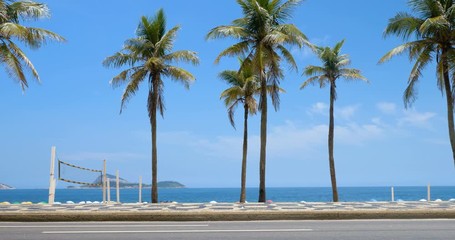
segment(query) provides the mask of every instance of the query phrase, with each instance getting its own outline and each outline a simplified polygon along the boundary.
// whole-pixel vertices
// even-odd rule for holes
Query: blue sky
[[[178,24],[182,27],[175,44],[175,50],[184,49],[196,51],[201,61],[198,67],[182,65],[193,73],[197,79],[188,92],[182,85],[165,79],[166,114],[158,123],[159,180],[177,180],[190,187],[238,187],[240,183],[242,133],[241,129],[242,113],[237,113],[238,131],[233,130],[229,123],[223,102],[219,100],[219,95],[227,86],[216,77],[219,72],[226,69],[237,69],[236,59],[223,59],[219,65],[212,63],[218,53],[234,42],[227,40],[205,41],[204,37],[212,27],[228,24],[242,13],[234,0],[212,1],[143,0],[125,1],[52,0],[46,2],[52,12],[52,18],[24,25],[44,27],[60,34],[68,39],[68,43],[51,43],[37,51],[25,50],[41,75],[42,83],[32,82],[24,94],[18,84],[0,72],[0,106],[2,113],[0,128],[0,182],[20,188],[44,188],[48,187],[50,150],[52,145],[57,146],[57,156],[64,161],[93,168],[101,168],[103,159],[107,159],[108,171],[112,173],[119,169],[122,177],[134,182],[141,176],[150,183],[150,127],[146,109],[147,85],[130,101],[125,111],[119,116],[120,99],[124,87],[113,89],[108,83],[121,69],[106,69],[101,64],[104,58],[121,49],[124,40],[134,36],[141,15],[153,15],[161,6],[167,15],[169,28]],[[351,55],[352,67],[360,69],[371,82],[338,82],[338,99],[336,103],[335,158],[339,186],[455,185],[455,177],[447,130],[445,100],[437,88],[433,65],[428,66],[420,82],[418,101],[405,111],[402,98],[411,65],[405,55],[382,65],[377,65],[378,59],[389,50],[400,44],[401,40],[394,37],[384,39],[382,34],[388,20],[399,11],[407,10],[406,0],[316,0],[306,0],[298,7],[291,22],[297,25],[314,44],[327,46],[346,38],[343,52]],[[319,64],[317,58],[307,49],[292,49],[299,66],[299,73],[287,72],[282,87],[288,92],[281,96],[281,107],[278,112],[270,111],[269,123],[267,171],[267,187],[330,186],[327,152],[327,136],[329,91],[316,86],[300,91],[299,86],[306,79],[300,74],[307,64]],[[259,130],[259,115],[250,118],[250,141],[247,186],[254,187],[258,186]],[[65,187],[65,183],[58,183],[58,187]]]

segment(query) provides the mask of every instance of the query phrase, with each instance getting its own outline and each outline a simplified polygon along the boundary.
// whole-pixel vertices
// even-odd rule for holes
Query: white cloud
[[[381,102],[376,105],[376,106],[382,113],[387,114],[392,114],[396,112],[396,104],[389,102]]]
[[[336,117],[339,117],[346,120],[350,120],[355,114],[359,108],[359,105],[347,105],[349,106],[339,107],[335,107],[335,113]],[[325,103],[321,102],[316,102],[318,103],[313,104],[309,110],[307,112],[310,116],[317,115],[329,116],[329,105]]]
[[[316,114],[324,115],[328,115],[329,108],[328,105],[322,102],[317,102],[311,106],[311,109],[307,112],[311,115]]]
[[[381,127],[375,124],[365,124],[361,125],[353,123],[345,126],[337,126],[335,129],[335,137],[339,144],[354,145],[363,145],[368,141],[384,137],[384,132],[385,130]]]
[[[398,119],[398,124],[399,126],[410,125],[416,127],[420,127],[427,128],[431,127],[430,121],[436,116],[436,113],[430,112],[425,112],[421,113],[416,111],[417,110],[406,110],[408,111],[404,111],[404,116]]]
[[[359,107],[359,105],[350,105],[352,106],[338,107],[336,111],[338,116],[346,120],[350,120],[354,115],[358,109]]]
[[[267,139],[267,151],[269,156],[281,157],[288,156],[299,158],[302,154],[319,153],[321,148],[326,147],[328,130],[328,125],[324,124],[309,126],[299,126],[288,120],[285,124],[271,127]],[[212,139],[185,132],[176,132],[161,134],[161,142],[165,142],[165,144],[178,145],[180,149],[185,148],[189,149],[195,154],[205,156],[211,159],[224,159],[237,161],[242,149],[242,137],[219,136]],[[365,144],[369,141],[380,138],[384,135],[384,131],[380,126],[373,124],[351,124],[347,125],[339,125],[335,126],[335,137],[337,144],[348,145],[361,145]],[[251,134],[249,138],[249,153],[253,156],[258,156],[259,150],[260,136]]]

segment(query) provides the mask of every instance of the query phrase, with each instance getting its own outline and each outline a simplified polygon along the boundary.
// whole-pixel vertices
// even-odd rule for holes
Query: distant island
[[[175,181],[161,181],[159,182],[158,183],[158,187],[161,188],[185,188],[185,185]],[[92,185],[69,186],[66,188],[75,189],[98,188],[100,188],[102,181],[102,176],[99,176],[98,178],[93,181]],[[119,187],[122,188],[139,188],[139,183],[132,183],[124,179],[119,177]],[[116,176],[111,174],[106,174],[106,176],[109,180],[111,189],[116,187]],[[151,184],[142,184],[143,189],[144,188],[151,188]]]
[[[14,189],[16,189],[8,185],[0,183],[0,190]]]

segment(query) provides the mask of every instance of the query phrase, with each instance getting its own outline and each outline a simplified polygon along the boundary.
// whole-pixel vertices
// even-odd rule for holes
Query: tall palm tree
[[[240,65],[244,67],[237,71],[233,71],[227,70],[220,73],[218,77],[228,83],[230,87],[222,92],[221,95],[228,109],[228,114],[231,125],[235,128],[234,115],[235,110],[239,105],[243,105],[244,111],[244,124],[243,147],[242,159],[241,184],[240,203],[244,203],[246,199],[246,177],[247,159],[248,137],[248,116],[256,114],[257,110],[257,102],[254,95],[258,94],[260,88],[257,79],[252,70],[252,64],[250,59],[240,60]]]
[[[337,79],[342,78],[346,80],[360,80],[367,81],[365,77],[362,76],[359,70],[355,69],[347,68],[350,64],[350,61],[348,55],[339,53],[344,43],[344,40],[337,43],[333,48],[327,47],[317,47],[316,52],[323,64],[322,66],[315,66],[311,65],[306,67],[303,74],[311,77],[301,85],[301,90],[311,84],[317,84],[322,88],[329,84],[330,88],[330,110],[328,140],[328,149],[330,173],[332,186],[333,199],[334,203],[338,201],[338,196],[333,148],[334,146],[334,103],[337,97],[336,84]]]
[[[413,14],[404,12],[400,12],[394,17],[390,19],[384,34],[385,36],[396,35],[403,38],[407,42],[393,49],[380,59],[380,63],[390,60],[394,56],[407,52],[411,61],[415,61],[408,80],[408,85],[404,93],[403,99],[406,107],[410,106],[416,100],[417,96],[416,86],[422,74],[422,70],[430,63],[436,59],[437,86],[446,97],[449,135],[452,151],[454,163],[455,165],[455,145],[454,112],[454,103],[453,72],[455,64],[454,44],[455,40],[455,1],[451,0],[409,0],[408,4]],[[412,35],[415,39],[408,41]],[[452,78],[449,76],[452,69]]]
[[[59,35],[48,30],[32,27],[28,27],[21,25],[22,20],[36,20],[42,18],[46,18],[50,17],[50,13],[48,7],[44,4],[31,1],[22,1],[2,0],[0,3],[0,61],[4,66],[9,76],[18,81],[24,91],[28,86],[27,76],[23,69],[29,70],[32,76],[39,82],[40,80],[38,73],[31,61],[27,57],[20,47],[16,43],[16,41],[21,43],[28,47],[35,49],[39,48],[49,40],[62,41],[66,40]]]
[[[173,47],[176,35],[180,27],[176,26],[166,32],[166,20],[163,9],[160,9],[154,17],[150,17],[142,16],[136,32],[136,37],[125,41],[123,49],[104,60],[103,65],[107,67],[120,67],[125,65],[131,67],[119,73],[110,82],[114,87],[126,83],[126,88],[122,96],[120,113],[128,100],[138,91],[140,83],[147,81],[149,87],[147,105],[151,125],[152,147],[152,185],[151,198],[153,203],[158,203],[157,174],[157,144],[156,140],[157,126],[156,113],[158,110],[163,117],[164,109],[165,111],[163,97],[164,86],[163,77],[167,77],[173,80],[180,82],[187,88],[195,78],[191,73],[179,67],[170,64],[182,61],[197,65],[199,62],[195,52],[184,50],[172,52]]]
[[[284,1],[278,0],[236,0],[243,12],[243,17],[233,21],[232,25],[220,26],[213,28],[207,35],[206,39],[229,38],[233,38],[239,41],[239,42],[229,47],[220,53],[214,62],[218,63],[222,57],[229,56],[240,56],[245,55],[252,60],[253,70],[260,83],[261,89],[259,107],[261,112],[260,149],[260,169],[259,202],[265,202],[266,198],[265,178],[266,160],[267,120],[267,85],[272,85],[274,89],[270,94],[275,109],[279,108],[279,86],[280,80],[284,78],[283,71],[280,64],[283,59],[294,69],[298,70],[294,58],[286,46],[297,46],[301,47],[305,44],[310,45],[306,37],[295,25],[283,23],[287,20],[291,18],[291,12],[302,0],[288,0]]]

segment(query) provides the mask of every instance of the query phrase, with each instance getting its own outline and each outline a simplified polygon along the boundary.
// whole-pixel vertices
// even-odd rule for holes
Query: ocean
[[[159,189],[159,202],[168,202],[173,201],[181,203],[204,203],[212,201],[221,202],[237,202],[239,198],[240,188],[188,188],[172,189]],[[311,202],[328,202],[332,201],[332,193],[330,187],[303,187],[301,188],[267,188],[267,199],[276,202],[298,202],[302,201]],[[339,201],[346,202],[391,201],[391,187],[339,187]],[[20,203],[29,201],[34,203],[47,202],[48,198],[48,189],[14,189],[12,190],[0,190],[0,202]],[[81,201],[102,201],[102,193],[101,189],[56,189],[55,201],[64,203],[70,201],[77,203]],[[394,187],[395,201],[417,201],[427,198],[427,187]],[[431,188],[431,200],[440,199],[444,201],[455,199],[455,187],[448,187],[436,186]],[[120,201],[124,203],[134,203],[138,201],[138,189],[120,189]],[[247,188],[247,202],[256,202],[258,197],[258,188]],[[142,189],[142,202],[150,202],[150,189]],[[111,201],[116,201],[116,189],[111,189]]]

